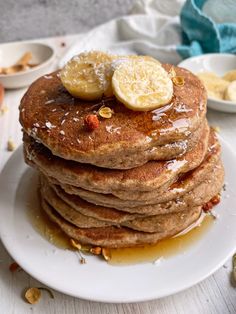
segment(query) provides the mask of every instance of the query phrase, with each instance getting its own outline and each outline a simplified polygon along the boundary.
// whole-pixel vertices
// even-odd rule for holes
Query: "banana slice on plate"
[[[230,81],[235,81],[236,79],[236,70],[232,70],[228,72],[223,76],[223,79],[232,82]]]
[[[87,100],[93,100],[101,98],[104,94],[108,96],[112,95],[111,79],[113,72],[111,65],[112,61],[114,60],[114,56],[98,51],[90,51],[92,52],[82,53],[76,56],[69,61],[60,72],[60,76],[62,83],[69,93],[76,97]]]
[[[228,100],[236,102],[236,80],[234,81],[232,81],[227,88],[225,92],[225,100]]]
[[[112,79],[112,85],[113,91],[117,99],[118,99],[128,108],[135,111],[147,111],[155,109],[169,103],[173,95],[173,84],[168,74],[156,59],[150,60],[149,57],[135,57],[121,63],[116,67]]]
[[[219,77],[215,74],[211,72],[201,72],[196,75],[201,79],[207,90],[208,96],[218,99],[224,99],[224,97],[225,91],[228,86],[230,83],[227,81]]]

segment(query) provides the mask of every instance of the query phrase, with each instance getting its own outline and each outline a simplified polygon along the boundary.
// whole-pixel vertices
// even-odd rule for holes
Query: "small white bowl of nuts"
[[[212,109],[224,112],[236,112],[236,56],[232,54],[216,53],[212,53],[190,58],[189,58],[181,62],[179,66],[187,69],[191,71],[195,74],[201,79],[207,90],[208,94],[208,107]]]
[[[55,57],[55,53],[53,48],[47,45],[39,43],[27,42],[16,42],[14,43],[6,43],[0,45],[0,83],[5,87],[3,88],[12,89],[26,87],[39,77],[49,72],[52,65]]]

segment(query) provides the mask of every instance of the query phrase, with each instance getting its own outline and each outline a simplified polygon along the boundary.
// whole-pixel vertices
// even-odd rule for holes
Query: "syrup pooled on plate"
[[[133,248],[111,249],[111,259],[109,260],[109,264],[116,265],[124,265],[148,262],[153,262],[161,258],[167,258],[176,254],[182,253],[197,241],[201,239],[213,223],[213,217],[209,215],[205,215],[204,219],[199,226],[197,226],[188,232],[179,236],[160,241],[155,245],[149,245]],[[74,250],[70,242],[70,238],[59,228],[52,222],[49,219],[40,207],[39,201],[36,196],[32,197],[29,209],[29,218],[35,229],[46,239],[60,249],[67,249]]]
[[[213,223],[213,217],[209,215],[206,215],[200,225],[194,228],[188,232],[182,235],[162,240],[154,245],[148,245],[141,247],[132,248],[112,249],[111,252],[111,259],[109,262],[110,264],[119,265],[124,265],[141,263],[148,262],[154,262],[159,259],[163,258],[167,258],[173,255],[175,255],[183,252],[196,242],[201,239]]]
[[[56,224],[50,221],[50,220],[46,215],[41,208],[37,193],[35,190],[35,193],[32,193],[29,200],[28,216],[30,221],[37,232],[41,235],[47,240],[53,244],[57,247],[63,249],[72,249],[72,247],[70,243],[70,239],[64,233],[60,228],[58,228]]]

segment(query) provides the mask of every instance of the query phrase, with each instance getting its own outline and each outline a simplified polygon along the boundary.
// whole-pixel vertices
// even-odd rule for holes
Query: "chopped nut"
[[[216,205],[220,202],[220,196],[219,194],[215,196],[211,199],[211,200],[202,206],[203,211],[207,212],[209,211]]]
[[[8,109],[9,110],[7,106],[2,106],[2,108],[0,108],[0,114],[1,116],[5,114],[7,111],[8,113]]]
[[[26,52],[16,63],[11,66],[7,67],[1,67],[0,70],[0,74],[10,74],[15,73],[21,71],[28,70],[29,68],[37,66],[39,64],[31,64],[29,63],[32,58],[32,53],[30,52]]]
[[[220,131],[220,127],[216,126],[212,126],[212,127],[216,133],[219,133]]]
[[[86,259],[83,257],[81,257],[80,260],[80,264],[86,264]]]
[[[26,299],[28,303],[32,304],[36,304],[39,300],[41,297],[41,292],[38,288],[32,287],[33,288],[29,288],[25,293],[25,299]]]
[[[172,78],[172,80],[174,84],[174,85],[179,86],[183,86],[185,83],[184,77],[180,76],[176,76]]]
[[[171,67],[171,68],[168,74],[169,74],[169,76],[171,79],[175,77],[176,75],[176,71],[175,73],[174,67]]]
[[[114,112],[110,107],[101,107],[98,112],[101,117],[104,118],[108,119],[111,118]]]
[[[50,296],[53,300],[54,298],[54,296],[51,290],[45,287],[34,287],[27,289],[27,291],[25,293],[25,299],[26,299],[28,303],[32,304],[36,304],[39,300],[41,297],[41,292],[40,290],[46,291]]]
[[[101,247],[94,247],[90,249],[90,253],[94,254],[95,255],[100,255],[102,251]]]
[[[9,139],[7,143],[7,150],[10,151],[14,151],[16,147],[16,146],[12,139]]]
[[[3,103],[4,97],[4,95],[5,93],[3,85],[0,83],[0,109]]]
[[[14,271],[20,270],[20,266],[15,262],[14,262],[9,266],[9,270],[12,272],[16,272]]]
[[[81,250],[81,244],[76,241],[77,240],[71,239],[70,238],[70,242],[72,246],[78,250]]]
[[[99,121],[97,115],[90,114],[88,115],[84,118],[85,127],[86,126],[89,131],[92,131],[99,127]]]
[[[110,250],[106,248],[102,248],[102,254],[105,260],[107,261],[111,259],[111,254]]]

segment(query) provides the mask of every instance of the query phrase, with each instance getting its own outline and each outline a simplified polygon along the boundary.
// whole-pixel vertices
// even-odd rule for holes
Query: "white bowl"
[[[236,69],[236,56],[231,54],[211,53],[213,54],[207,54],[195,57],[189,58],[179,63],[178,66],[185,68],[189,70],[195,74],[204,71],[213,72],[219,76],[223,76],[227,72],[231,70]],[[209,108],[224,112],[236,112],[236,102],[233,102],[224,100],[220,100],[208,97],[208,106]]]
[[[32,52],[32,58],[31,63],[35,63],[39,65],[29,69],[12,74],[5,75],[3,74],[0,75],[0,83],[2,83],[5,88],[11,89],[25,87],[31,84],[35,80],[41,76],[49,72],[51,66],[54,60],[55,54],[54,49],[47,45],[39,43],[21,42],[14,43],[6,43],[0,45],[0,67],[7,67],[12,65],[18,61],[26,52]]]

